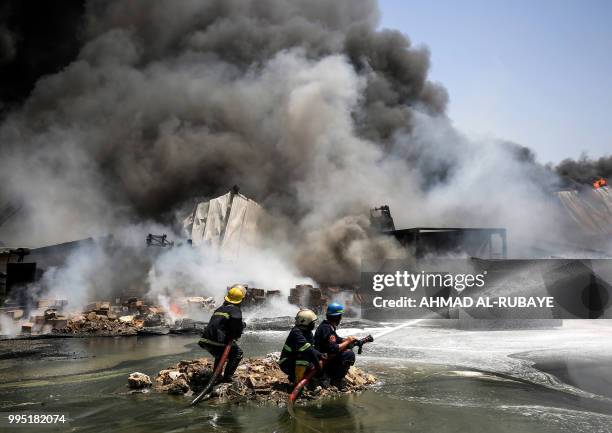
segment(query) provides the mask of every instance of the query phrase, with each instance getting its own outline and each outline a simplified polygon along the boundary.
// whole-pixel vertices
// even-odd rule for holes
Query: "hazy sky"
[[[379,0],[383,27],[398,29],[407,35],[415,45],[425,44],[430,48],[432,64],[431,78],[442,83],[450,93],[449,116],[461,130],[475,136],[492,136],[511,140],[533,148],[541,162],[558,161],[566,157],[577,157],[585,150],[591,158],[612,154],[612,0],[460,0]]]

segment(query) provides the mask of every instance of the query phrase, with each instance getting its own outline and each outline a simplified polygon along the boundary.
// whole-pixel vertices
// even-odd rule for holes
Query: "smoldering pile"
[[[223,383],[215,387],[211,397],[216,401],[223,402],[237,403],[248,401],[262,404],[267,403],[281,405],[285,404],[292,389],[287,377],[280,369],[277,363],[278,359],[278,353],[274,353],[262,358],[248,358],[242,361],[235,374],[232,383]],[[150,387],[156,392],[177,395],[193,396],[202,390],[207,383],[212,373],[212,359],[206,358],[191,360],[184,360],[159,372],[154,381],[146,375],[138,372],[132,373],[128,379],[128,386],[133,389],[146,389]],[[376,378],[355,367],[351,367],[346,377],[346,391],[340,391],[335,387],[314,378],[301,395],[302,400],[309,400],[337,396],[343,393],[355,393],[363,391],[376,382]]]
[[[67,300],[57,299],[38,299],[35,309],[28,312],[22,308],[7,309],[0,312],[0,316],[5,316],[15,332],[9,333],[0,326],[0,333],[33,336],[117,336],[183,334],[200,334],[205,327],[208,319],[218,304],[213,297],[196,296],[164,298],[162,306],[148,298],[131,297],[117,298],[112,302],[107,300],[91,302],[79,310],[71,309]],[[275,303],[280,303],[283,314],[267,317],[261,317],[257,314],[249,320],[249,328],[255,330],[286,330],[293,322],[293,317],[286,314],[304,306],[320,313],[332,299],[341,299],[346,306],[347,320],[356,323],[354,317],[358,316],[359,301],[354,288],[333,286],[314,287],[310,284],[302,283],[290,288],[286,306],[280,290],[269,290],[247,286],[242,308],[249,314],[265,311]],[[377,324],[368,322],[368,326],[377,326]]]
[[[132,335],[136,335],[139,329],[143,327],[142,322],[115,317],[108,315],[99,315],[94,312],[91,312],[86,315],[79,315],[69,320],[65,327],[59,329],[55,329],[54,332],[60,334],[83,335],[109,336]]]
[[[158,307],[147,306],[143,301],[131,297],[124,305],[113,305],[108,301],[101,301],[88,304],[81,312],[75,313],[64,312],[64,306],[68,305],[66,301],[51,301],[49,308],[45,309],[42,315],[35,311],[31,313],[29,321],[21,325],[22,334],[39,335],[58,334],[76,336],[90,335],[105,336],[134,335],[147,324],[161,324],[165,313]],[[50,303],[45,300],[38,300],[39,306]]]
[[[113,304],[109,301],[99,301],[90,303],[79,312],[67,312],[67,300],[39,300],[36,308],[26,317],[23,310],[11,310],[6,313],[20,329],[22,335],[37,336],[119,336],[142,335],[162,335],[172,332],[176,333],[199,332],[203,329],[203,324],[186,317],[180,317],[175,320],[166,309],[158,305],[147,304],[145,300],[135,297],[130,297],[124,301]],[[181,300],[180,304],[172,304],[173,309],[181,305],[187,311],[214,311],[215,303],[212,298],[190,297]]]

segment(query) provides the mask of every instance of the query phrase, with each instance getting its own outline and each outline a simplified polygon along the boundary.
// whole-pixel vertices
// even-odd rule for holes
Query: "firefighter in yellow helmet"
[[[215,359],[214,368],[216,368],[225,347],[230,341],[232,342],[226,366],[225,367],[222,381],[231,383],[231,379],[239,364],[243,356],[243,352],[236,342],[240,337],[244,329],[245,325],[242,319],[241,304],[246,294],[246,288],[242,285],[237,284],[231,287],[226,294],[223,305],[214,311],[208,324],[204,331],[198,344],[212,354]]]
[[[301,309],[297,314],[295,318],[295,325],[291,330],[284,344],[279,361],[279,365],[282,371],[288,375],[290,382],[295,383],[299,382],[308,368],[312,366],[320,370],[321,366],[320,360],[323,355],[314,348],[313,341],[313,332],[317,317],[313,311],[308,309]]]

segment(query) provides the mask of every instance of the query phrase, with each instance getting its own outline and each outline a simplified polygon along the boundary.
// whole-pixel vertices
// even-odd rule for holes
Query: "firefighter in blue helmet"
[[[340,323],[344,310],[343,305],[336,303],[332,303],[327,306],[326,319],[317,328],[314,338],[315,348],[322,353],[327,355],[328,359],[324,366],[324,373],[329,377],[331,384],[342,390],[346,388],[344,378],[348,371],[355,361],[355,354],[351,349],[356,338],[351,336],[344,338],[337,335],[336,330]]]
[[[286,340],[281,353],[279,361],[279,365],[282,371],[287,374],[291,383],[298,383],[302,378],[306,370],[311,367],[321,370],[321,353],[314,348],[312,331],[313,331],[317,317],[315,313],[308,309],[301,309],[297,314],[295,318],[295,325],[291,330]]]

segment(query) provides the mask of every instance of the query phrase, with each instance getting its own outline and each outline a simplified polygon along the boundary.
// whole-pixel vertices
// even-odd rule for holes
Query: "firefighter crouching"
[[[321,370],[321,353],[314,348],[313,341],[313,331],[317,317],[315,313],[308,309],[301,309],[297,314],[295,318],[295,325],[291,330],[286,340],[281,353],[279,361],[279,365],[281,369],[288,376],[290,383],[298,383],[302,378],[307,369],[314,367]]]
[[[315,348],[320,352],[328,356],[323,369],[325,375],[329,377],[331,385],[335,386],[341,390],[346,389],[344,378],[350,368],[355,362],[355,354],[351,349],[356,338],[351,336],[344,338],[337,335],[336,330],[340,323],[344,310],[343,305],[336,303],[332,303],[327,306],[326,319],[318,327],[315,334],[314,339]]]
[[[207,350],[215,359],[213,370],[216,368],[226,345],[231,339],[232,343],[222,379],[223,382],[231,382],[232,377],[238,366],[243,356],[243,352],[236,342],[240,337],[246,324],[242,321],[241,303],[246,293],[246,288],[241,285],[234,285],[230,289],[225,297],[225,301],[222,306],[215,310],[198,343],[203,348]]]

